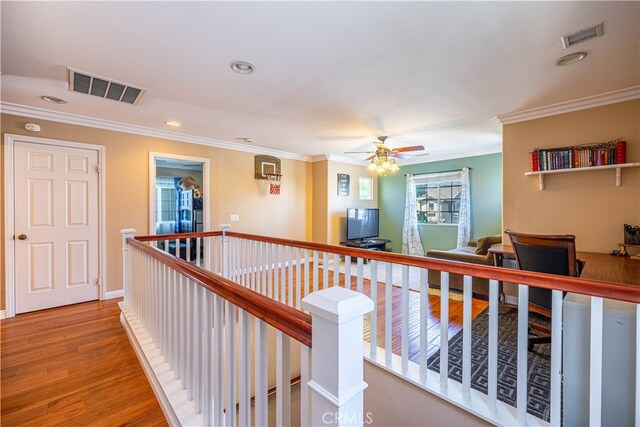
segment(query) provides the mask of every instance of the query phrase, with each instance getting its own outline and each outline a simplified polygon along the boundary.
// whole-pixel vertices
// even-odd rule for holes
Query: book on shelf
[[[622,164],[626,163],[626,141],[618,139],[613,141],[597,144],[588,144],[576,146],[554,148],[550,149],[542,149],[536,148],[530,153],[531,167],[531,171],[542,171],[566,169],[609,165]]]

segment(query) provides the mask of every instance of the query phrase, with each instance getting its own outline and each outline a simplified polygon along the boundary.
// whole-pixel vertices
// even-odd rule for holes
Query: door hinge
[[[101,286],[101,283],[100,278],[99,276],[96,280],[95,278],[95,285],[97,286]]]
[[[102,171],[102,169],[100,165],[96,165],[96,171],[97,173],[101,173]]]

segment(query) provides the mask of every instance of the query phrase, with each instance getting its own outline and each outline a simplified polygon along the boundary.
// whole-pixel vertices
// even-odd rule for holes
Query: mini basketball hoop
[[[280,191],[281,185],[282,174],[274,173],[268,173],[266,174],[265,174],[267,181],[269,185],[269,194],[272,195],[280,195]]]

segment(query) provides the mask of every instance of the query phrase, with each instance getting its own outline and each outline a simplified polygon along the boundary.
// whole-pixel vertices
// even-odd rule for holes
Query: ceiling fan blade
[[[404,152],[417,151],[421,151],[425,149],[424,146],[420,145],[416,145],[418,146],[412,146],[395,148],[391,151],[396,152]]]
[[[351,151],[347,152],[344,152],[344,154],[371,154],[376,152],[374,151]]]
[[[395,158],[402,159],[408,159],[414,157],[412,156],[411,156],[397,152],[392,152],[391,156]]]
[[[375,154],[365,159],[364,160],[368,161],[373,159],[377,156]]]

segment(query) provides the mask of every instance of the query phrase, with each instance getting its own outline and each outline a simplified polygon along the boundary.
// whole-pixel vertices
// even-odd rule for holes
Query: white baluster
[[[472,323],[472,277],[468,275],[463,275],[463,350],[462,373],[462,385],[463,399],[470,399],[471,383],[471,349]]]
[[[528,381],[527,382],[528,360],[528,298],[529,290],[528,285],[518,284],[518,320],[517,327],[518,331],[517,338],[517,385],[516,389],[517,395],[517,419],[519,424],[524,425],[526,424]]]
[[[266,264],[267,262],[266,257],[265,244],[264,242],[260,242],[259,246],[261,258],[260,257],[261,262],[260,262],[261,292],[263,295],[267,295],[268,292],[266,276]]]
[[[333,286],[339,286],[339,282],[340,282],[339,278],[340,272],[339,273],[340,262],[339,255],[334,253],[333,258],[334,269],[333,280]]]
[[[603,333],[603,298],[599,297],[591,297],[590,358],[589,393],[589,426],[598,426],[602,424],[601,416],[602,396],[602,355]]]
[[[357,261],[357,279],[356,288],[357,292],[362,293],[363,293],[363,279],[364,275],[363,270],[363,265],[364,259],[358,256]]]
[[[225,224],[220,225],[223,234],[222,239],[222,276],[226,278],[230,278],[229,251],[229,237],[227,234],[231,227]]]
[[[322,280],[323,289],[325,289],[329,287],[329,267],[328,263],[329,263],[328,257],[328,253],[324,251],[323,256],[323,282]]]
[[[240,346],[239,350],[240,354],[239,379],[239,426],[247,426],[251,424],[251,335],[250,314],[243,310],[240,310],[239,321],[239,334]]]
[[[209,425],[213,424],[213,386],[213,365],[212,365],[214,356],[213,349],[213,294],[206,290],[203,302],[204,306],[203,310],[204,326],[204,341],[203,374],[204,386],[203,391],[204,397],[203,416],[205,424]]]
[[[304,253],[305,265],[304,282],[304,286],[303,291],[301,297],[302,299],[307,294],[309,293],[310,279],[310,265],[309,250],[305,248]]]
[[[442,389],[446,391],[448,387],[448,337],[449,315],[449,273],[445,271],[441,271],[441,296],[440,300],[441,308],[441,317],[440,321],[441,325],[440,336],[440,385]]]
[[[420,315],[419,313],[420,329],[419,341],[420,349],[419,359],[420,369],[420,383],[426,384],[428,354],[427,350],[428,338],[428,321],[429,317],[428,292],[428,283],[427,279],[428,275],[428,270],[424,269],[420,269]]]
[[[550,395],[551,412],[550,421],[551,425],[557,426],[561,426],[561,410],[562,400],[561,396],[562,380],[562,334],[563,302],[563,291],[552,290],[552,313],[551,352],[551,367],[550,378],[551,382]]]
[[[236,333],[236,307],[229,302],[225,302],[225,383],[225,389],[226,393],[225,406],[226,410],[225,415],[225,425],[230,426],[236,426],[236,347],[235,343]]]
[[[387,262],[386,267],[385,299],[385,364],[387,367],[391,367],[392,357],[392,308],[393,304],[392,289],[392,274],[393,264]]]
[[[187,238],[186,240],[185,253],[186,256],[185,257],[186,261],[189,262],[191,261],[191,249],[190,251],[191,245],[191,238]]]
[[[315,292],[318,290],[319,276],[319,262],[318,251],[314,250],[313,255],[313,292]]]
[[[296,293],[295,302],[295,306],[298,310],[300,308],[302,284],[302,273],[301,275],[302,268],[302,264],[300,256],[300,249],[295,247],[295,259],[296,265],[295,284],[295,295]]]
[[[499,283],[495,280],[489,280],[489,309],[488,332],[488,390],[489,408],[495,411],[497,407],[497,374],[498,352],[498,326],[499,304]]]
[[[202,266],[201,259],[201,255],[202,257],[201,250],[202,240],[199,236],[197,239],[196,237],[196,265],[201,266]]]
[[[344,286],[345,288],[350,290],[351,288],[351,256],[346,255],[345,258],[345,269],[344,282]]]
[[[176,239],[175,240],[175,256],[178,258],[180,258],[181,253],[180,244],[180,239],[178,238]]]
[[[268,243],[266,246],[267,262],[267,284],[268,292],[267,296],[271,298],[277,299],[277,291],[274,295],[274,290],[273,275],[274,271],[273,262],[273,252],[272,243]]]
[[[301,373],[300,396],[300,426],[307,426],[311,425],[311,400],[310,390],[308,384],[310,380],[311,358],[311,352],[310,348],[302,344],[300,345],[301,351]]]
[[[255,321],[255,375],[255,426],[268,426],[268,399],[267,395],[268,385],[268,336],[266,323],[256,318]]]
[[[293,295],[293,286],[294,288],[293,277],[294,268],[293,265],[293,247],[289,247],[287,264],[288,280],[288,299],[286,304],[293,307],[294,306]]]
[[[376,360],[377,350],[378,316],[378,297],[377,299],[378,283],[377,277],[378,269],[378,261],[372,260],[370,262],[371,273],[370,288],[370,297],[374,304],[373,310],[369,315],[370,323],[370,357],[372,360]]]
[[[312,417],[310,425],[334,425],[357,424],[358,421],[345,422],[344,420],[359,420],[360,425],[364,419],[363,406],[363,390],[368,386],[363,380],[363,344],[362,335],[364,315],[372,310],[373,302],[365,295],[337,286],[307,295],[303,300],[302,305],[304,309],[312,313],[312,333],[313,337],[311,379],[308,384],[312,390]],[[328,412],[332,417],[325,417]]]
[[[278,330],[276,333],[276,426],[291,426],[291,404],[290,361],[290,337]]]
[[[408,368],[408,348],[409,340],[408,336],[409,322],[409,266],[403,264],[402,269],[402,285],[401,316],[402,314],[401,323],[401,366],[402,372],[406,375]]]
[[[223,342],[224,334],[224,300],[220,297],[214,294],[213,299],[213,409],[213,426],[224,426],[224,398],[223,394],[224,386],[224,354],[225,350]]]
[[[200,286],[194,283],[194,298],[193,321],[193,329],[194,339],[193,356],[194,394],[195,412],[199,414],[202,412],[203,395],[202,394],[203,390],[202,375],[202,354],[203,350],[202,343],[202,321],[203,317],[201,300],[203,299],[203,293],[204,289]]]

